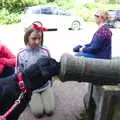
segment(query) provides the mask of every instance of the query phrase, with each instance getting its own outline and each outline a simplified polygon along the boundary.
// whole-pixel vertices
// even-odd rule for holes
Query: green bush
[[[17,13],[12,13],[5,17],[6,18],[2,21],[4,21],[3,24],[9,24],[16,23],[20,22],[20,15]]]
[[[109,4],[95,3],[79,4],[77,3],[76,5],[75,0],[55,0],[54,2],[50,2],[50,0],[0,0],[0,23],[3,24],[7,24],[16,23],[20,21],[20,15],[22,11],[23,11],[25,7],[30,6],[42,4],[58,4],[56,5],[61,6],[66,9],[74,9],[76,14],[77,15],[81,17],[86,21],[92,21],[93,19],[93,14],[99,9],[107,9],[105,10],[111,9],[115,9],[120,8],[120,4]],[[106,1],[107,3],[107,0]]]
[[[4,8],[8,10],[10,12],[17,12],[15,11],[19,12],[24,9],[24,7],[35,5],[42,4],[44,4],[48,1],[46,0],[0,0],[0,7],[1,9]]]
[[[50,0],[0,0],[0,24],[7,24],[16,23],[20,21],[20,15],[24,9],[26,7],[36,5],[43,4],[41,5],[46,4],[57,4],[57,5],[65,7],[67,9],[74,7],[74,5],[72,1],[75,1],[73,0],[55,0],[54,2],[50,2]]]
[[[0,23],[3,24],[9,24],[16,23],[20,22],[20,14],[18,13],[9,13],[9,11],[5,9],[1,9],[3,10],[0,10]]]
[[[85,4],[77,5],[79,6],[75,7],[76,13],[77,15],[82,17],[85,21],[93,21],[93,16],[96,11],[100,9],[106,9],[104,10],[115,9],[119,9],[120,7],[120,5],[118,4],[108,4],[94,3],[88,3],[90,4]]]

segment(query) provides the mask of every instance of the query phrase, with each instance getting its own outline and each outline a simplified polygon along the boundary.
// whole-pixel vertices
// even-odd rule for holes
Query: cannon
[[[110,59],[112,60],[102,59],[89,58],[73,56],[68,54],[63,54],[60,61],[61,67],[59,76],[62,82],[70,81],[85,82],[94,83],[89,85],[89,88],[87,96],[88,118],[90,120],[116,120],[120,119],[119,112],[120,114],[120,88],[119,86],[115,86],[120,82],[120,58]]]
[[[63,54],[60,61],[61,65],[60,74],[59,76],[61,80],[65,82],[66,81],[73,81],[84,82],[88,82],[99,85],[113,85],[118,84],[119,81],[120,83],[120,61],[119,57],[118,59],[106,60],[108,59],[101,59],[89,58],[73,56],[69,54]]]

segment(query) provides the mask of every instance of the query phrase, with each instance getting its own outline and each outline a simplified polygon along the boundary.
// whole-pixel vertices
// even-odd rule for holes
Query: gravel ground
[[[20,117],[19,120],[84,120],[81,115],[81,112],[82,114],[84,110],[83,97],[87,91],[88,89],[88,84],[86,83],[80,83],[71,81],[69,82],[65,82],[63,83],[57,80],[54,83],[54,89],[55,93],[56,107],[55,113],[51,116],[48,117],[46,116],[43,117],[38,119],[33,116],[29,109],[29,107],[26,108],[26,109]]]

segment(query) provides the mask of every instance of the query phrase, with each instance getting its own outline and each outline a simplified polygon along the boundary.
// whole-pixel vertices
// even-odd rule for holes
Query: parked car
[[[111,27],[116,28],[120,28],[120,8],[119,10],[117,9],[113,10],[108,10],[109,14],[109,18],[108,25]]]
[[[21,18],[21,22],[25,29],[27,27],[34,22],[37,21],[41,22],[42,25],[48,28],[53,29],[57,28],[57,29],[61,28],[65,28],[69,29],[78,30],[80,29],[83,23],[84,22],[82,18],[75,16],[71,13],[66,10],[65,10],[62,8],[57,6],[49,5],[37,5],[39,6],[34,6],[25,8],[24,12]]]

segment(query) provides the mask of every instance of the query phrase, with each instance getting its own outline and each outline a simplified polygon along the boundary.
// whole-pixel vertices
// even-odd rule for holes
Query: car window
[[[64,9],[60,8],[58,10],[60,15],[65,15],[65,13],[66,13]]]
[[[46,7],[48,8],[41,8],[41,14],[50,14],[48,15],[52,14],[52,11],[50,7]]]
[[[63,15],[64,13],[63,9],[59,7],[53,7],[52,10],[54,15]]]
[[[116,10],[109,10],[109,15],[115,15],[116,14]]]
[[[27,9],[27,12],[25,13],[30,14],[52,14],[52,11],[50,7],[45,7],[43,8],[35,8]]]
[[[37,10],[32,10],[32,14],[40,14],[40,12],[41,14],[40,9],[35,9]]]
[[[53,15],[51,14],[55,15],[59,15],[70,16],[71,14],[65,11],[63,8],[59,7],[39,7],[35,8],[31,7],[28,9],[27,7],[24,11],[24,13],[27,14],[42,14]]]
[[[70,16],[71,14],[62,8],[59,8],[58,11],[59,15]]]
[[[40,10],[36,8],[28,7],[30,8],[26,8],[24,11],[24,14],[29,14],[27,15],[32,14],[40,14]]]
[[[53,7],[52,10],[54,15],[59,15],[59,12],[57,7]]]
[[[120,17],[120,10],[118,10],[117,13]]]

